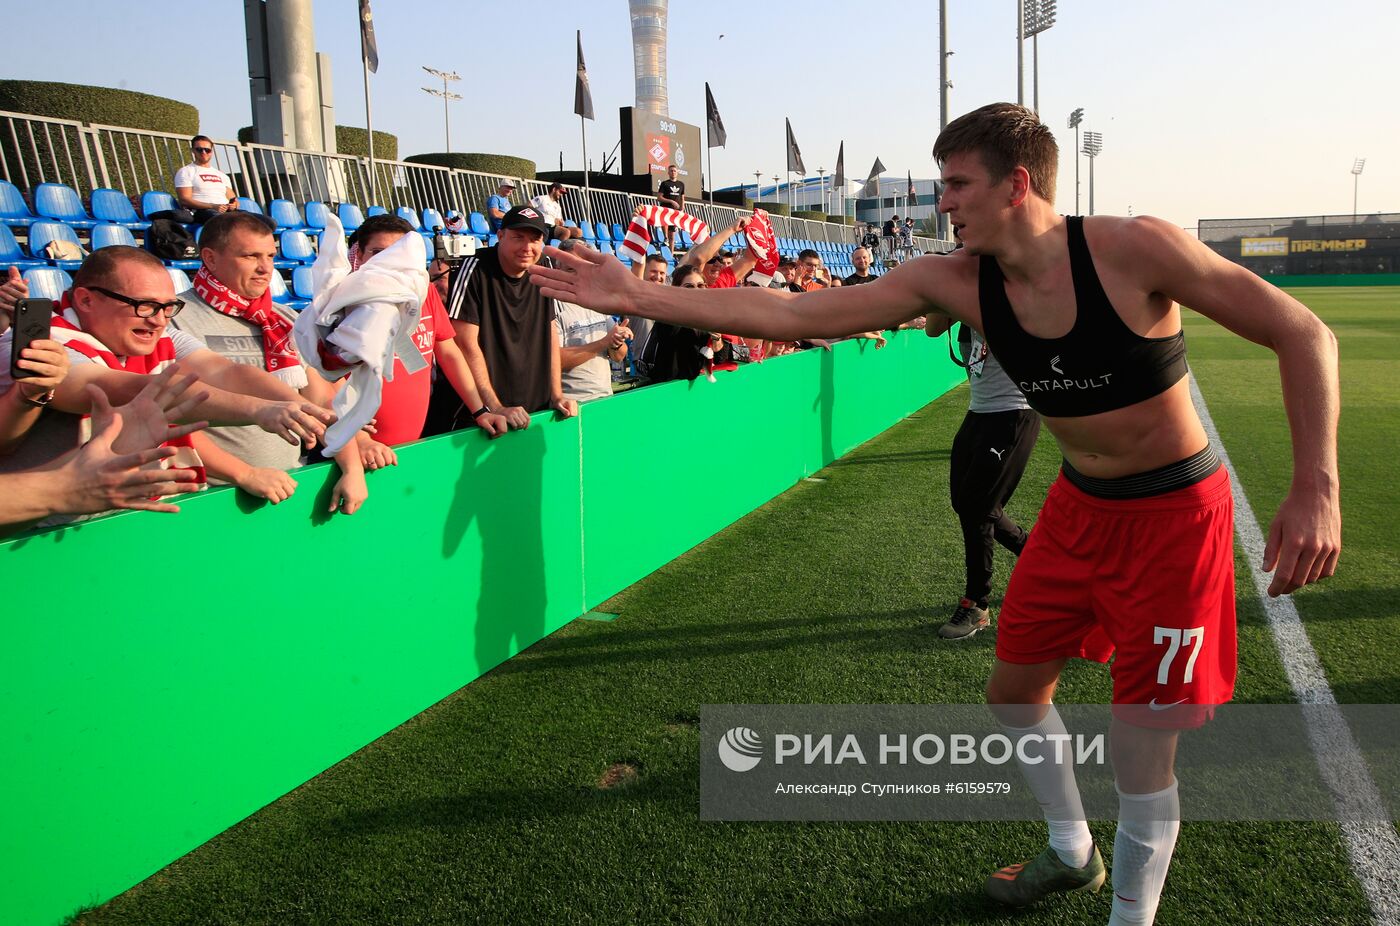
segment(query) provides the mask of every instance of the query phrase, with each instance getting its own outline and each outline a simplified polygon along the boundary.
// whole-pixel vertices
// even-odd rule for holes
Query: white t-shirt
[[[550,226],[557,227],[564,225],[564,219],[560,205],[556,200],[547,193],[535,197],[530,201],[531,205],[544,216]]]
[[[191,187],[193,199],[201,203],[221,206],[229,201],[233,191],[231,180],[227,174],[211,166],[202,166],[192,163],[179,168],[174,177],[174,186],[178,189]]]
[[[583,347],[608,334],[614,323],[613,318],[572,303],[559,302],[558,322],[560,347]],[[561,372],[561,385],[566,397],[584,402],[612,396],[610,363],[604,354],[591,358],[570,370]]]

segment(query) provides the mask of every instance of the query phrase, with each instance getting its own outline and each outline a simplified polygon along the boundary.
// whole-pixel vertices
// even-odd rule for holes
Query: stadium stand
[[[39,219],[30,210],[18,188],[8,181],[0,180],[0,219],[6,226],[26,228]]]
[[[50,242],[66,241],[81,248],[81,243],[74,229],[66,224],[60,222],[38,221],[29,227],[29,246],[31,255],[47,255],[47,249]],[[82,259],[59,259],[46,257],[50,265],[66,270],[75,269],[82,264]]]
[[[39,267],[24,271],[23,278],[29,289],[30,296],[34,298],[46,298],[58,302],[72,285],[71,276],[64,270],[52,267]]]
[[[74,229],[89,229],[98,223],[86,212],[76,191],[65,184],[53,183],[41,183],[34,190],[35,211],[39,216],[63,223]]]
[[[0,268],[18,267],[22,271],[32,268],[47,267],[46,260],[32,258],[26,255],[13,233],[7,225],[0,224]]]
[[[128,197],[119,190],[108,188],[95,189],[91,196],[92,215],[98,222],[116,224],[132,230],[143,230],[150,227],[150,222],[142,220],[137,214]]]

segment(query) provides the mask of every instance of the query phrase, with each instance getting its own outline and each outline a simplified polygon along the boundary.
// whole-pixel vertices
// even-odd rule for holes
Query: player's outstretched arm
[[[564,252],[549,247],[545,253],[556,263],[552,268],[536,263],[528,272],[546,296],[578,304],[606,314],[645,317],[692,328],[777,341],[841,337],[859,331],[890,328],[910,318],[937,310],[930,294],[956,286],[955,258],[927,257],[900,267],[870,285],[800,294],[751,287],[709,291],[648,285],[634,278],[615,258],[593,251]]]
[[[1336,337],[1307,306],[1240,266],[1224,259],[1179,228],[1157,219],[1146,217],[1126,221],[1123,239],[1131,243],[1148,275],[1150,288],[1188,306],[1243,337],[1273,350],[1278,357],[1284,402],[1292,439],[1294,470],[1290,490],[1269,528],[1263,567],[1274,572],[1268,593],[1273,597],[1334,574],[1342,542],[1336,440],[1339,411],[1338,351]]]

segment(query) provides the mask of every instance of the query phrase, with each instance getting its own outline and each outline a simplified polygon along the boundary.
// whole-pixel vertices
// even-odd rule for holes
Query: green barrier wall
[[[750,366],[708,382],[666,384],[589,405],[569,422],[538,414],[529,429],[490,443],[473,430],[401,447],[399,468],[370,474],[371,500],[354,518],[326,516],[332,470],[326,464],[298,471],[299,492],[276,508],[223,488],[187,500],[178,516],[127,513],[0,544],[7,604],[0,643],[0,789],[5,805],[0,837],[0,923],[50,923],[121,892],[695,545],[961,381],[942,340],[906,331],[881,350],[853,342]],[[640,535],[635,506],[651,493],[664,502]],[[682,518],[668,505],[679,493],[692,492],[697,502]]]
[[[1374,274],[1323,274],[1301,275],[1264,275],[1265,280],[1279,287],[1358,286],[1400,285],[1400,274],[1392,273],[1378,273]]]

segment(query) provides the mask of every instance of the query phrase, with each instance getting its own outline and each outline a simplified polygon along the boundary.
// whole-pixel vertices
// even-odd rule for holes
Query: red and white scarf
[[[294,389],[304,388],[307,384],[306,374],[294,344],[292,323],[275,310],[270,290],[266,291],[256,300],[249,300],[236,293],[208,272],[207,268],[201,267],[193,280],[193,289],[202,301],[220,313],[258,325],[262,329],[265,369]]]
[[[684,229],[697,245],[710,237],[711,233],[709,226],[702,220],[682,211],[656,205],[642,207],[632,219],[621,247],[626,249],[633,255],[635,260],[645,260],[650,243],[650,228],[659,225],[672,225]]]
[[[756,261],[751,280],[764,286],[771,282],[777,270],[781,257],[769,215],[765,210],[756,207],[744,231],[748,250]]]
[[[157,375],[176,361],[175,347],[169,337],[163,336],[156,342],[155,349],[149,355],[120,358],[95,337],[81,328],[77,314],[64,303],[59,303],[63,313],[55,312],[51,322],[51,338],[96,363],[102,364],[111,369],[145,375]],[[194,448],[191,436],[186,435],[162,444],[177,449],[176,455],[161,463],[164,468],[186,468],[195,471],[196,481],[191,488],[201,490],[208,487],[204,463]],[[91,437],[91,420],[85,415],[80,426],[80,440],[85,444]]]

